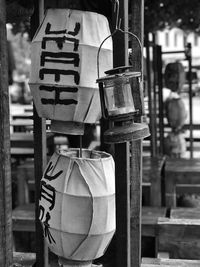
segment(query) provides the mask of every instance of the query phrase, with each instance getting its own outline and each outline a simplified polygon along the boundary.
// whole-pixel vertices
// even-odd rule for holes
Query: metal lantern
[[[108,130],[104,134],[105,142],[109,143],[122,142],[135,139],[140,136],[134,133],[139,132],[145,137],[149,135],[148,128],[145,124],[133,123],[134,116],[138,113],[134,106],[134,102],[131,85],[131,80],[136,78],[139,88],[141,81],[141,73],[131,71],[132,67],[128,66],[124,66],[122,67],[116,68],[105,72],[107,75],[101,78],[97,79],[99,86],[101,102],[102,116],[110,121],[115,123],[115,126]]]
[[[76,261],[81,261],[85,262],[90,261],[103,255],[114,234],[115,230],[115,168],[112,156],[106,152],[94,151],[83,149],[82,153],[82,157],[79,157],[79,149],[72,149],[54,153],[45,171],[41,181],[40,201],[39,205],[40,213],[40,220],[43,226],[45,239],[50,249],[62,259]]]
[[[101,101],[102,115],[107,119],[114,121],[123,119],[123,120],[136,113],[134,105],[130,81],[131,78],[136,78],[140,82],[141,72],[132,72],[128,71],[131,67],[121,67],[117,68],[104,72],[108,75],[97,80],[99,84],[100,93]]]
[[[48,9],[42,23],[33,39],[31,49],[31,58],[32,64],[31,68],[30,87],[35,105],[39,116],[52,120],[52,127],[60,131],[65,133],[68,123],[74,123],[71,128],[80,124],[89,123],[94,123],[100,118],[101,108],[100,110],[99,91],[96,82],[97,75],[96,64],[96,58],[99,46],[104,38],[110,34],[109,24],[105,16],[92,12],[88,12],[79,10],[63,9]],[[101,76],[107,68],[112,66],[112,40],[109,40],[102,48],[100,67]]]

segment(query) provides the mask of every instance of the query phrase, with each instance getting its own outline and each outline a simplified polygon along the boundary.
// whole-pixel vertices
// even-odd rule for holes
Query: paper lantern
[[[164,75],[165,83],[166,87],[170,89],[174,92],[180,92],[185,82],[185,73],[183,65],[179,62],[174,62],[172,63],[168,63],[166,67]]]
[[[112,238],[115,231],[115,191],[114,162],[112,156],[104,152],[86,150],[82,150],[82,157],[79,159],[79,149],[71,149],[71,150],[54,153],[45,171],[41,181],[40,204],[39,203],[40,213],[40,219],[42,223],[44,231],[44,235],[50,249],[57,255],[66,259],[77,261],[88,261],[102,256]]]
[[[186,142],[184,134],[180,132],[176,133],[174,132],[170,132],[164,139],[164,153],[169,156],[172,157],[181,158],[179,157],[184,157],[187,149],[186,146]]]
[[[178,131],[183,127],[185,122],[187,118],[187,112],[184,101],[182,99],[179,95],[178,97],[174,98],[169,97],[166,101],[165,106],[167,120],[173,131],[176,132]]]
[[[31,58],[32,64],[30,82],[30,87],[35,105],[39,116],[57,121],[64,121],[86,123],[95,123],[100,117],[100,105],[98,87],[96,83],[97,75],[97,53],[101,43],[110,33],[108,21],[105,16],[96,13],[77,10],[61,9],[48,9],[44,19],[35,36],[32,41]],[[110,67],[112,68],[112,40],[110,39],[102,47],[100,63],[100,74]]]

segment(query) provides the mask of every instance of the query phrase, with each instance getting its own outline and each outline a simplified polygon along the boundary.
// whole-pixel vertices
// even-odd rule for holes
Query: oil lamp
[[[141,83],[141,73],[137,72],[131,71],[132,66],[123,66],[116,68],[112,69],[105,72],[106,76],[97,79],[97,83],[99,84],[100,99],[101,103],[102,115],[107,120],[111,121],[113,126],[104,133],[104,141],[107,143],[120,143],[126,141],[134,140],[138,139],[143,138],[149,135],[149,131],[147,125],[140,123],[134,123],[134,117],[140,112],[135,109],[134,102],[131,85],[131,80],[136,79],[139,88]]]

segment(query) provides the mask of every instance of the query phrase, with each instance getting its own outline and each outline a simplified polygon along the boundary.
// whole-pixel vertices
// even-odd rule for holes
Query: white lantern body
[[[40,208],[40,219],[43,225],[44,235],[50,249],[56,254],[67,259],[86,261],[95,259],[103,255],[114,234],[116,226],[115,223],[115,187],[114,162],[112,156],[104,152],[83,150],[81,159],[78,156],[79,149],[71,149],[62,154],[54,153],[45,171],[41,181]]]
[[[105,16],[92,12],[87,12],[78,10],[60,9],[48,9],[41,25],[32,41],[31,54],[32,67],[31,68],[30,87],[36,108],[39,116],[53,120],[81,122],[86,123],[95,123],[100,117],[100,104],[98,86],[96,83],[97,75],[97,53],[101,43],[110,33],[108,21]],[[110,37],[104,44],[101,49],[99,67],[101,75],[112,66],[112,41]]]

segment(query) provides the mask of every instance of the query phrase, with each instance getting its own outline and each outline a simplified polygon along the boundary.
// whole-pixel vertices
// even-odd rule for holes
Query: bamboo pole
[[[11,178],[10,155],[10,139],[9,116],[9,105],[8,82],[7,43],[6,34],[6,7],[5,0],[0,0],[0,266],[6,267],[11,266],[12,262],[12,219],[11,215],[12,211],[11,190]]]

